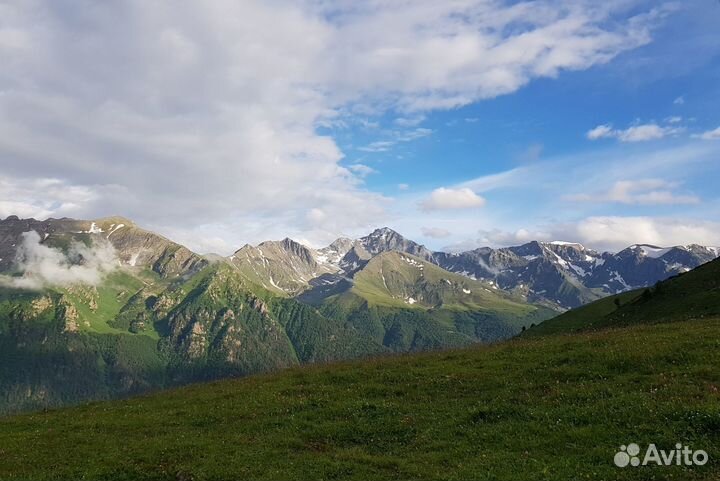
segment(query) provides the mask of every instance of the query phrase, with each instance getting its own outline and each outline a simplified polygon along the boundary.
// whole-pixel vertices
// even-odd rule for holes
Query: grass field
[[[251,479],[450,479],[527,480],[592,479],[679,480],[720,479],[720,317],[661,324],[632,326],[602,331],[516,340],[493,346],[292,369],[274,374],[190,386],[143,397],[0,419],[0,479],[166,479],[170,480]],[[672,450],[677,441],[708,452],[711,461],[704,467],[615,467],[612,458],[620,445],[634,442]]]

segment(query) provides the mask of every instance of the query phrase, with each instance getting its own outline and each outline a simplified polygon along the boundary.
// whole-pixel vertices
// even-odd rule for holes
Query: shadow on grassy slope
[[[591,333],[516,340],[493,346],[291,369],[281,373],[196,385],[138,398],[0,419],[0,479],[381,479],[719,479],[720,442],[720,318],[644,326],[637,326]],[[669,467],[615,468],[612,459],[619,446],[631,442],[671,449],[678,441],[709,453],[711,462],[703,467]]]

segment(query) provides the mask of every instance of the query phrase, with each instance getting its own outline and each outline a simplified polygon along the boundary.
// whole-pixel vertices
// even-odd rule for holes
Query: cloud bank
[[[636,180],[623,180],[615,182],[608,191],[589,194],[578,194],[565,197],[566,199],[577,202],[609,202],[627,204],[654,205],[667,204],[696,204],[700,202],[698,196],[678,194],[672,191],[677,187],[678,182],[671,182],[661,179],[640,179]]]
[[[605,63],[623,52],[645,44],[664,7],[644,11],[624,2],[556,1],[513,2],[485,1],[316,2],[207,0],[202,2],[142,1],[110,2],[32,0],[0,4],[0,133],[0,210],[6,214],[90,217],[120,213],[182,239],[242,238],[249,240],[302,231],[315,238],[376,224],[385,216],[388,199],[366,189],[358,179],[364,172],[343,167],[344,154],[332,138],[317,129],[393,112],[405,119],[417,119],[432,109],[447,109],[514,92],[532,80]],[[406,142],[430,132],[417,130],[384,142]],[[38,184],[37,171],[58,187],[50,189]],[[375,144],[369,147],[380,153],[389,145]]]
[[[464,243],[461,247],[466,250],[474,247],[485,246],[501,247],[522,244],[533,240],[548,241],[558,240],[577,242],[598,250],[618,251],[634,244],[648,244],[662,246],[686,245],[692,243],[709,246],[720,246],[720,222],[666,217],[657,218],[645,216],[590,216],[571,223],[560,223],[543,226],[539,229],[518,229],[514,231],[507,231],[499,229],[481,230],[477,239],[471,243]]]
[[[67,253],[63,253],[60,249],[52,248],[42,244],[40,236],[36,231],[29,231],[22,234],[22,241],[18,248],[16,258],[16,267],[20,275],[16,276],[0,275],[0,285],[13,288],[35,290],[50,286],[65,286],[78,283],[92,285],[98,285],[104,277],[119,266],[119,262],[116,256],[114,248],[108,243],[101,243],[90,246],[75,241],[70,247]]]

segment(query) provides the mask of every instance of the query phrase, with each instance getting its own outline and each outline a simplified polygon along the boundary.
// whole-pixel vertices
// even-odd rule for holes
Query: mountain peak
[[[368,237],[376,238],[379,237],[397,236],[398,237],[404,237],[396,231],[388,227],[383,227],[374,230]]]
[[[653,258],[657,258],[661,257],[673,249],[675,247],[661,247],[649,244],[635,244],[625,249],[626,251],[630,250],[633,254]]]
[[[554,240],[555,241],[546,242],[545,244],[557,246],[564,246],[577,248],[582,250],[586,250],[585,246],[579,243],[566,241]]]
[[[407,239],[397,232],[387,227],[383,227],[375,230],[367,236],[358,240],[366,250],[371,254],[375,255],[387,251],[395,250],[405,252],[427,260],[432,261],[433,257],[433,253],[423,246],[411,240]]]
[[[281,242],[281,244],[285,246],[292,247],[301,246],[301,244],[288,237],[285,237]]]

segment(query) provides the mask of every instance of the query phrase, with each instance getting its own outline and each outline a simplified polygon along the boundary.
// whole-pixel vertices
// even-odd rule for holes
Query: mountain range
[[[652,443],[672,454],[679,439],[689,451],[701,448],[710,461],[720,447],[718,344],[720,332],[720,258],[650,287],[606,297],[531,327],[512,340],[483,346],[288,369],[271,374],[199,384],[126,399],[5,417],[0,424],[1,479],[272,479],[459,479],[720,480],[720,465],[711,461],[688,465],[674,462],[623,467],[616,461],[628,439],[642,446]],[[394,263],[408,263],[409,254],[380,253],[367,264],[389,272]],[[363,270],[355,276],[359,294],[378,285],[365,286]],[[422,263],[427,278],[433,268]]]
[[[578,244],[531,242],[521,246],[498,249],[483,248],[461,253],[434,252],[385,227],[359,239],[342,238],[319,250],[288,239],[244,246],[229,256],[201,255],[118,216],[88,221],[63,218],[40,221],[11,216],[0,223],[0,412],[70,404],[84,400],[112,398],[188,382],[274,370],[293,365],[380,355],[387,353],[430,350],[503,340],[570,308],[631,288],[649,286],[663,279],[687,271],[718,256],[718,249],[693,245],[667,248],[639,245],[614,253],[597,253]]]
[[[505,290],[531,303],[542,304],[552,309],[562,311],[613,294],[652,285],[667,278],[690,270],[720,256],[720,248],[695,245],[664,247],[649,245],[633,245],[616,253],[595,251],[580,244],[560,241],[548,242],[534,241],[518,246],[495,249],[485,247],[459,253],[452,253],[432,251],[388,228],[381,228],[364,237],[355,240],[340,238],[327,247],[316,250],[301,245],[289,239],[278,242],[264,242],[256,247],[245,246],[230,257],[231,261],[250,277],[280,294],[294,296],[308,289],[334,291],[328,286],[349,280],[374,257],[382,253],[394,251],[406,253],[449,271],[483,283],[489,288]]]

